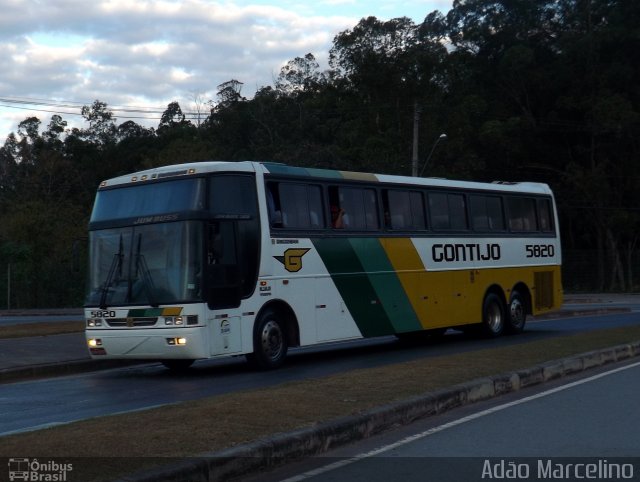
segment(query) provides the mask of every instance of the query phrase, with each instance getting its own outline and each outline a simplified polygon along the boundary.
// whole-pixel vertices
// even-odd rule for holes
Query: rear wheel
[[[254,352],[246,356],[249,362],[258,368],[265,370],[277,368],[283,364],[288,350],[288,345],[284,323],[276,311],[270,310],[266,310],[260,317],[255,326],[254,335]]]
[[[505,308],[502,299],[494,293],[488,293],[484,300],[482,312],[482,327],[484,335],[491,337],[496,337],[501,336],[505,328]]]
[[[505,328],[508,333],[515,334],[520,333],[523,331],[526,321],[527,310],[526,307],[525,299],[518,291],[514,290],[511,294],[508,309],[507,323]]]

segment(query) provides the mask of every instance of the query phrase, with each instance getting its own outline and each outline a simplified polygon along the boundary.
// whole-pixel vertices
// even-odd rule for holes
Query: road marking
[[[300,482],[360,461],[367,458],[373,457],[426,437],[480,418],[509,408],[557,393],[622,371],[640,366],[640,361],[636,363],[622,367],[617,368],[573,382],[533,395],[478,412],[427,430],[417,434],[410,436],[391,444],[315,469],[281,481],[282,482]]]

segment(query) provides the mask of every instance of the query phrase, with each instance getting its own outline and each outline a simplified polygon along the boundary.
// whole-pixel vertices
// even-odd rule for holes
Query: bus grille
[[[537,309],[546,309],[554,307],[554,292],[553,271],[534,272],[535,294],[535,305]]]
[[[153,326],[157,323],[158,317],[138,317],[136,318],[121,318],[107,319],[106,321],[109,326],[114,327],[146,327]]]

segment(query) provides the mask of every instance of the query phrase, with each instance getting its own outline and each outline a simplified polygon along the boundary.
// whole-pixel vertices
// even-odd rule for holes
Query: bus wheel
[[[505,328],[508,333],[515,334],[520,333],[523,331],[526,321],[526,305],[523,297],[519,292],[514,290],[511,294],[508,309],[507,323]]]
[[[484,334],[490,337],[498,337],[503,333],[505,326],[505,310],[504,305],[500,297],[494,293],[488,293],[484,300],[482,314],[482,326]]]
[[[262,370],[275,369],[282,365],[285,359],[288,349],[287,339],[283,324],[275,311],[269,310],[262,314],[256,325],[254,333],[254,352],[247,357],[251,364]]]
[[[185,359],[168,359],[166,360],[162,360],[162,364],[167,368],[173,371],[182,371],[186,370],[191,367],[195,360]]]

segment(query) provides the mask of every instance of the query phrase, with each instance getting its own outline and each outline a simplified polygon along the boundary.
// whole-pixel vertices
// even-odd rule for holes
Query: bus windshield
[[[92,213],[90,222],[111,221],[188,211],[200,210],[204,209],[205,201],[205,180],[201,178],[192,178],[145,184],[136,184],[114,189],[109,189],[98,191]]]
[[[170,303],[180,302],[201,301],[203,252],[202,244],[203,225],[202,221],[183,221],[99,230],[90,232],[89,246],[91,263],[88,295],[86,301],[86,306],[98,306],[104,308],[115,305],[147,304],[153,306]]]

